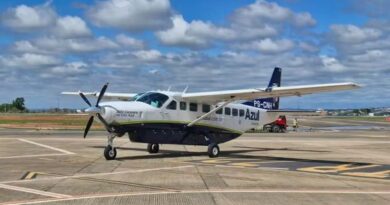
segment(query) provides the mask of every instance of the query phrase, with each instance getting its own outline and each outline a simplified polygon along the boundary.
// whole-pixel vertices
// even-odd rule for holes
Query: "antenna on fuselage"
[[[188,89],[188,85],[187,84],[185,88],[182,93],[182,94],[186,93]]]

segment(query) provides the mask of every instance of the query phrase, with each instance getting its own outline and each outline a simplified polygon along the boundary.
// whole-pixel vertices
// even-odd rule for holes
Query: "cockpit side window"
[[[167,109],[174,110],[178,109],[177,108],[177,102],[174,100],[173,100],[168,104]]]
[[[231,115],[231,108],[227,107],[225,107],[225,115]]]
[[[137,99],[136,100],[136,101],[141,102],[143,102],[157,108],[159,108],[167,101],[169,97],[165,95],[160,93],[150,92],[144,94]]]
[[[140,93],[136,94],[133,98],[133,100],[136,100],[144,94],[145,93]]]

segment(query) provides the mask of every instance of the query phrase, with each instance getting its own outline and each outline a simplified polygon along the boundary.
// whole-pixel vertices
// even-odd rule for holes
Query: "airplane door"
[[[233,108],[232,111],[232,115],[233,123],[238,123],[240,126],[242,122],[240,117],[239,116],[239,110],[235,108]]]
[[[163,120],[172,120],[177,110],[177,102],[174,100],[173,100],[164,108],[162,108],[160,112]]]
[[[160,111],[161,116],[162,120],[170,120],[170,115],[169,111],[165,108],[162,108]]]

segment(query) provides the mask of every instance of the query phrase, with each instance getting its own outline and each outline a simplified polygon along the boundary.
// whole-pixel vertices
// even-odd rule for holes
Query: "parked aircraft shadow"
[[[317,150],[313,150],[299,149],[283,148],[263,148],[255,147],[239,146],[232,146],[235,148],[240,148],[253,149],[257,149],[259,151],[294,151],[309,152],[313,152],[324,153],[329,152],[331,151]]]
[[[207,154],[206,150],[203,152],[191,152],[172,150],[160,149],[159,153],[155,154],[150,154],[139,156],[118,157],[115,159],[120,160],[129,160],[148,159],[171,158],[189,157],[194,156],[207,156]],[[220,156],[228,156],[232,154],[248,153],[249,152],[260,151],[256,149],[247,149],[245,150],[237,150],[225,151],[221,152]],[[126,150],[139,151],[147,153],[147,149],[138,148],[120,147],[116,147],[117,150]],[[90,147],[96,148],[100,148],[104,149],[104,146],[92,146]],[[242,155],[243,158],[247,155]]]
[[[325,152],[329,151],[305,150],[294,149],[280,148],[258,148],[250,147],[234,146],[237,147],[244,148],[240,150],[222,150],[219,157],[229,158],[237,160],[244,160],[248,159],[252,160],[277,161],[284,161],[307,162],[337,163],[335,164],[348,163],[359,164],[363,165],[366,163],[351,162],[347,162],[327,160],[318,160],[295,158],[283,157],[279,157],[259,155],[249,155],[245,153],[264,151],[270,151],[275,150],[280,151],[299,151],[320,152],[318,153]],[[150,159],[173,158],[188,157],[199,156],[203,156],[207,157],[206,149],[204,152],[190,152],[174,150],[169,150],[163,149],[157,154],[150,154],[144,149],[140,148],[120,147],[115,147],[119,150],[123,150],[140,151],[148,154],[140,156],[133,156],[117,157],[116,159],[120,161],[123,160],[131,160]],[[99,148],[103,149],[105,146],[90,146],[94,148]]]

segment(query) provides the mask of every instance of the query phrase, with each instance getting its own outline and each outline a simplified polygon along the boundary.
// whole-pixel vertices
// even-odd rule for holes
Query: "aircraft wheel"
[[[116,158],[117,153],[116,148],[113,148],[109,145],[105,147],[104,152],[104,156],[106,159],[107,160],[112,160]]]
[[[219,156],[220,150],[218,145],[216,144],[210,144],[208,147],[208,154],[210,158],[214,158]]]
[[[148,144],[147,149],[149,153],[158,153],[159,151],[159,144]]]

